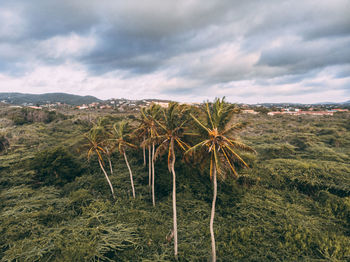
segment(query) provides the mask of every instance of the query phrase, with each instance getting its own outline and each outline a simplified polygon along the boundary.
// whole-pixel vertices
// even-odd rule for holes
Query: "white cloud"
[[[95,46],[96,42],[96,38],[92,35],[86,36],[77,35],[76,33],[70,33],[69,35],[61,36],[56,36],[40,42],[38,44],[38,50],[45,56],[56,59],[61,58],[70,57],[74,58],[82,55],[87,53],[92,50]]]

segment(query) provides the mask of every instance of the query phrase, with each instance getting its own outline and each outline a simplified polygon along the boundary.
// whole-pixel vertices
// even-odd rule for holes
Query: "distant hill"
[[[293,107],[309,105],[317,106],[338,105],[350,105],[350,100],[343,102],[330,102],[312,103],[286,103],[288,102],[282,103],[264,103],[254,104],[257,105],[268,107],[272,107],[275,106],[280,107],[284,107],[293,106]]]
[[[93,96],[82,96],[63,93],[54,93],[38,94],[40,95],[35,94],[13,93],[0,93],[0,101],[8,103],[17,105],[28,104],[32,103],[33,104],[41,104],[54,103],[58,102],[67,104],[71,105],[75,105],[88,104],[94,102],[100,102],[103,101]]]
[[[316,103],[313,105],[348,105],[350,104],[350,100],[343,102],[328,102]]]

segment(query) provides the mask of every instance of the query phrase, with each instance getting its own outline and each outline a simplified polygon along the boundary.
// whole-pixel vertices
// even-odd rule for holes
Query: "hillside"
[[[75,105],[88,104],[94,102],[100,102],[101,100],[95,97],[91,96],[82,96],[63,93],[57,93],[35,94],[13,93],[0,93],[0,100],[8,103],[18,105],[31,103],[32,105],[39,104],[55,103],[59,102],[71,105]]]
[[[0,154],[0,249],[0,261],[174,261],[172,240],[168,240],[172,226],[172,177],[167,168],[167,154],[156,160],[156,207],[153,207],[148,182],[148,166],[144,167],[141,148],[131,149],[126,152],[135,177],[136,199],[132,198],[128,168],[122,155],[116,151],[110,156],[115,172],[109,176],[116,192],[116,201],[112,199],[109,187],[95,155],[87,160],[87,139],[83,136],[92,126],[84,112],[69,118],[58,118],[48,123],[40,122],[14,126],[5,111],[0,116],[0,142],[8,139],[10,147]],[[237,115],[234,121],[247,123],[239,138],[257,151],[256,155],[247,153],[241,154],[251,169],[239,169],[239,178],[219,181],[216,213],[214,227],[216,239],[218,261],[350,261],[350,113],[322,117],[281,115],[273,118],[265,115]],[[179,232],[179,261],[208,261],[210,254],[209,218],[213,191],[206,162],[195,163],[179,154],[176,159],[178,228]],[[115,114],[103,119],[102,123],[107,126],[128,118]],[[136,121],[129,119],[132,126],[139,125]]]

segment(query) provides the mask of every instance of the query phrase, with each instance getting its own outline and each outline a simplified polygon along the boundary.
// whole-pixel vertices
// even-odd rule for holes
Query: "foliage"
[[[136,148],[136,146],[128,141],[130,141],[130,134],[131,134],[129,125],[127,121],[123,120],[123,121],[114,124],[113,127],[114,130],[112,142],[116,144],[116,145],[120,154],[124,154],[125,151],[127,147],[132,148]]]
[[[35,171],[34,179],[39,182],[44,184],[53,185],[62,185],[73,180],[82,173],[82,164],[70,153],[65,148],[61,147],[58,147],[46,150],[37,153],[34,157],[29,163],[30,167]]]
[[[7,150],[10,145],[8,138],[4,134],[0,133],[0,153]]]
[[[66,197],[61,199],[59,192],[53,188],[42,188],[39,190],[35,190],[25,187],[18,187],[6,192],[2,197],[7,202],[0,218],[1,224],[2,241],[6,241],[5,243],[1,243],[4,254],[1,261],[11,261],[15,260],[36,261],[40,260],[47,261],[112,261],[111,257],[116,256],[121,251],[133,245],[137,239],[133,228],[115,220],[113,212],[110,212],[110,206],[104,202],[96,201],[82,208],[81,214],[78,217],[73,211],[69,210],[70,199]],[[15,201],[13,199],[18,192],[23,200],[21,202]]]
[[[55,120],[60,119],[64,119],[66,118],[63,114],[57,113],[54,111],[43,110],[39,110],[28,108],[23,108],[20,110],[16,110],[12,113],[11,118],[13,121],[15,125],[19,125],[28,124],[36,122],[40,122],[49,123]]]
[[[215,99],[214,103],[210,106],[207,102],[203,111],[205,112],[206,122],[201,121],[193,115],[191,115],[197,125],[205,132],[202,141],[190,148],[187,152],[192,152],[199,151],[210,154],[210,177],[212,177],[213,168],[214,164],[220,179],[224,180],[229,172],[232,172],[234,176],[238,176],[235,166],[235,164],[248,167],[244,160],[239,156],[239,151],[255,152],[255,150],[241,142],[232,135],[233,132],[236,132],[245,126],[241,123],[237,123],[228,125],[229,121],[231,121],[235,106],[227,103],[222,99]]]
[[[0,93],[0,101],[4,100],[9,102],[13,104],[25,104],[23,103],[39,104],[54,103],[59,102],[63,104],[78,105],[85,104],[89,104],[93,102],[101,102],[98,98],[91,96],[81,96],[63,93],[59,93],[35,94],[12,93]]]
[[[157,162],[156,193],[158,205],[153,209],[148,184],[148,168],[143,167],[142,152],[130,151],[128,158],[133,169],[135,188],[138,193],[136,199],[132,198],[128,171],[123,158],[118,154],[111,154],[111,160],[117,171],[110,178],[117,192],[115,203],[110,201],[109,188],[98,166],[97,158],[91,158],[90,163],[86,163],[86,150],[83,136],[91,127],[87,121],[77,121],[78,115],[72,119],[58,119],[49,123],[37,122],[19,126],[4,125],[2,130],[11,144],[7,153],[0,156],[0,261],[174,261],[173,246],[167,239],[172,228],[172,218],[171,177],[168,170],[167,155],[160,156]],[[251,168],[246,170],[236,166],[239,176],[237,180],[227,180],[219,184],[215,220],[215,230],[218,261],[349,261],[350,257],[350,135],[349,130],[350,114],[336,115],[331,117],[311,116],[284,116],[272,117],[263,115],[235,114],[236,122],[250,122],[236,138],[258,151],[256,155],[248,153],[240,155]],[[210,233],[208,228],[212,191],[209,170],[200,170],[202,158],[190,156],[183,157],[178,151],[176,157],[177,215],[179,246],[178,261],[207,261],[210,255]],[[83,167],[77,176],[57,186],[55,177],[37,187],[32,162],[40,152],[51,152],[57,147],[69,152],[77,162],[67,166]],[[191,113],[200,121],[206,120],[200,109],[191,108]],[[192,145],[200,142],[200,136],[192,136],[184,142]],[[119,119],[111,119],[104,124],[109,128],[111,123],[120,122],[124,116],[118,115]],[[137,121],[129,123],[132,128],[138,125]],[[4,119],[10,115],[0,114]],[[50,160],[44,169],[49,167]]]

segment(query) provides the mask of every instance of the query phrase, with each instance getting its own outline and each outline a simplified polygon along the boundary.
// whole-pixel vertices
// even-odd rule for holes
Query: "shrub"
[[[276,144],[265,146],[261,149],[258,151],[261,151],[261,154],[260,154],[263,159],[285,158],[290,158],[295,156],[295,146],[285,143],[286,144]]]
[[[28,124],[36,122],[40,122],[49,123],[53,121],[58,119],[62,119],[63,120],[68,118],[64,115],[60,113],[56,113],[55,111],[39,110],[27,108],[22,108],[21,110],[17,110],[13,112],[10,118],[12,119],[15,125],[21,125]]]
[[[315,139],[314,135],[306,134],[298,134],[293,136],[292,136],[289,138],[288,139],[289,143],[297,148],[297,149],[302,151],[306,149],[311,146]]]
[[[34,158],[30,162],[31,167],[35,172],[35,179],[40,182],[45,184],[62,185],[73,180],[82,173],[82,166],[76,157],[75,157],[64,148],[62,147],[56,147],[56,148],[45,150],[36,154]]]
[[[0,152],[6,151],[8,149],[10,145],[9,141],[5,135],[0,133]]]

